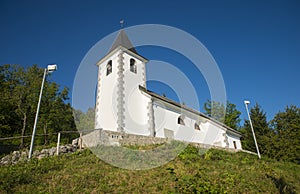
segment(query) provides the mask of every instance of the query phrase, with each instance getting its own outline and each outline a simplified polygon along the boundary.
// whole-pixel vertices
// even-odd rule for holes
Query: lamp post
[[[261,158],[258,146],[256,139],[255,134],[252,123],[248,108],[248,104],[250,104],[250,101],[244,101],[246,108],[250,124],[254,140],[257,152],[258,157],[259,159]]]
[[[57,65],[55,64],[51,64],[53,65],[48,65],[47,68],[46,67],[44,71],[42,83],[39,96],[39,100],[38,102],[36,114],[35,119],[32,135],[30,147],[29,154],[28,158],[31,159],[33,150],[34,139],[35,137],[36,129],[38,118],[38,117],[40,106],[42,95],[44,84],[47,74],[57,70]]]

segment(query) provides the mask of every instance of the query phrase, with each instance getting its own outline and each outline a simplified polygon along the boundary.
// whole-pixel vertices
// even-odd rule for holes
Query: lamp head
[[[250,104],[250,101],[246,100],[243,102],[247,105]]]
[[[52,72],[57,70],[57,65],[56,64],[52,64],[47,66],[47,71],[51,73]]]

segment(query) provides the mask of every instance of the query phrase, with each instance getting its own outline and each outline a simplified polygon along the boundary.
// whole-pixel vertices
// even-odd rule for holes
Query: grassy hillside
[[[201,155],[197,149],[189,145],[177,158],[167,164],[160,167],[149,170],[134,171],[117,168],[105,163],[99,159],[88,150],[58,157],[52,157],[39,160],[32,160],[26,163],[22,163],[12,166],[4,166],[0,167],[0,193],[112,193],[300,193],[300,165],[289,163],[278,162],[266,159],[258,160],[256,156],[244,153],[229,153],[224,151],[211,149]]]

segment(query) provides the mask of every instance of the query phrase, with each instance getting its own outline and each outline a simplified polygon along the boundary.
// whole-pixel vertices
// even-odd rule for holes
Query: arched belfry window
[[[177,123],[181,125],[185,125],[184,121],[182,116],[179,116],[178,119]]]
[[[137,73],[137,68],[135,59],[131,58],[130,61],[130,71],[134,73]]]
[[[106,70],[106,75],[108,75],[112,73],[112,60],[111,60],[107,63]]]

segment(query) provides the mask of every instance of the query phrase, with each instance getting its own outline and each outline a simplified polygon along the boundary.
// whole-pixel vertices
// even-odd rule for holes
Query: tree
[[[52,130],[49,130],[49,124],[55,120],[55,117],[52,117],[51,113],[52,111],[52,109],[56,109],[55,102],[58,95],[59,87],[56,83],[50,83],[52,84],[47,84],[44,86],[44,90],[42,100],[42,102],[41,102],[43,106],[41,106],[40,111],[39,118],[40,116],[39,123],[39,128],[42,129],[44,129],[39,133],[43,133],[44,135],[44,143],[45,145],[49,143],[48,142],[49,139],[47,134],[50,133],[54,133],[55,131],[53,127]]]
[[[76,126],[78,130],[89,130],[94,129],[95,123],[95,109],[93,108],[88,108],[87,112],[85,113],[80,110],[75,110],[74,113],[75,120]]]
[[[1,137],[22,136],[31,134],[34,121],[44,70],[36,65],[26,68],[24,68],[18,65],[4,65],[0,67],[0,93],[1,97],[0,108],[0,131]],[[68,89],[66,88],[60,91],[60,86],[54,82],[51,82],[46,80],[44,86],[42,99],[39,117],[39,121],[37,127],[37,133],[43,134],[55,133],[59,131],[74,130],[75,126],[72,111],[71,105],[65,102],[68,100]],[[42,141],[35,143],[41,143],[48,144],[48,138],[46,135]],[[21,137],[20,146],[25,146],[25,139]]]
[[[225,119],[225,108],[223,104],[222,103],[209,100],[206,100],[208,101],[204,103],[204,106],[205,114],[223,123],[224,123]]]
[[[46,114],[48,115],[48,119],[45,123],[47,124],[47,129],[48,129],[47,133],[57,133],[61,131],[76,131],[76,127],[73,115],[73,110],[70,104],[71,103],[64,103],[65,100],[68,100],[68,89],[64,88],[62,91],[57,93],[56,97],[52,103],[51,107],[47,113]],[[72,139],[70,138],[75,136],[70,134],[69,136],[68,134],[68,139],[70,140]],[[52,141],[56,141],[56,137],[52,136],[51,142]]]
[[[231,103],[227,101],[226,108],[225,110],[224,105],[219,102],[212,102],[209,100],[206,101],[204,105],[205,113],[207,115],[214,118],[215,119],[234,129],[238,130],[240,127],[240,125],[239,124],[241,119],[240,118],[241,112],[236,109],[236,105]]]
[[[273,144],[274,146],[271,153],[271,156],[277,159],[289,161],[293,161],[300,162],[300,108],[296,107],[295,105],[291,105],[286,107],[284,112],[280,112],[276,114],[271,122],[272,127],[274,131],[273,140]]]
[[[27,131],[32,128],[37,105],[38,98],[41,84],[43,75],[43,69],[37,67],[37,65],[33,65],[33,66],[26,69],[22,67],[18,66],[15,74],[15,78],[18,83],[14,88],[13,92],[14,96],[12,100],[17,106],[16,112],[22,120],[22,126],[20,135],[22,136],[21,141],[21,147],[25,146],[24,145],[24,140],[23,136],[25,136]]]
[[[256,138],[259,149],[262,154],[268,153],[267,152],[269,148],[267,145],[269,144],[271,132],[269,125],[267,121],[266,114],[256,102],[255,106],[250,109],[250,115],[255,133]],[[255,152],[256,152],[256,149],[250,124],[249,120],[245,120],[243,128],[240,130],[243,135],[242,141],[242,145],[243,149],[249,150]]]
[[[17,82],[15,78],[14,73],[16,70],[16,66],[8,65],[2,65],[4,66],[0,66],[0,116],[0,136],[3,137],[7,137],[12,135],[10,134],[13,134],[21,127],[19,122],[14,122],[19,119],[17,114],[16,114],[15,110],[17,107],[15,103],[11,100],[14,97],[13,92],[14,89],[17,84],[16,82]]]
[[[231,103],[227,102],[226,113],[225,118],[225,122],[223,123],[230,127],[237,130],[240,128],[240,123],[241,119],[240,118],[241,112],[236,109],[236,105]]]

